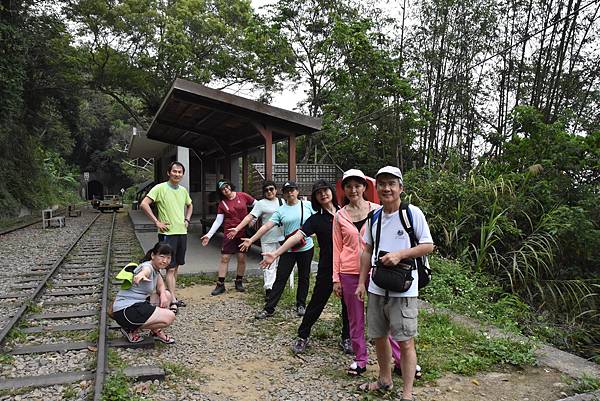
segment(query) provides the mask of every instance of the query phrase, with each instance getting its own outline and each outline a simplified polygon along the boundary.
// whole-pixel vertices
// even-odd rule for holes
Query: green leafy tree
[[[201,83],[209,83],[220,88],[249,85],[269,90],[277,86],[277,75],[285,73],[289,54],[282,40],[274,34],[252,10],[249,1],[199,0],[185,0],[174,2],[166,2],[151,0],[128,0],[120,2],[109,2],[94,0],[71,2],[68,8],[70,18],[77,24],[77,32],[82,42],[82,66],[87,72],[89,86],[112,97],[129,112],[141,128],[145,128],[150,118],[157,110],[164,94],[173,80],[178,77]],[[132,103],[132,97],[142,102],[136,105]]]

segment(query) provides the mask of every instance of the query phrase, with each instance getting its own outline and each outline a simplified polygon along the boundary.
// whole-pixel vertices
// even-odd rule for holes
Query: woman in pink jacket
[[[355,356],[354,360],[347,371],[348,374],[358,376],[365,372],[368,359],[367,348],[364,333],[365,326],[364,303],[355,295],[360,273],[360,255],[364,247],[363,237],[366,227],[365,222],[370,211],[378,208],[380,206],[364,199],[364,193],[368,184],[365,176],[361,170],[351,169],[344,173],[342,183],[345,195],[345,206],[336,214],[333,225],[333,273],[334,291],[337,296],[341,297],[346,305],[350,327],[350,335]],[[400,372],[400,350],[398,344],[389,337],[395,366],[394,371]]]

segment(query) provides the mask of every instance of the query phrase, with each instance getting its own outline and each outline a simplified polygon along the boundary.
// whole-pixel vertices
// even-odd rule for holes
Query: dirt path
[[[345,369],[352,359],[340,351],[333,339],[315,340],[308,352],[298,359],[289,350],[299,320],[291,312],[279,309],[278,314],[284,318],[258,322],[253,319],[255,308],[249,305],[248,295],[229,291],[221,297],[210,297],[211,286],[199,285],[180,290],[180,297],[188,302],[188,306],[180,311],[176,324],[170,331],[179,341],[174,347],[163,347],[155,352],[157,357],[183,367],[155,389],[151,399],[161,400],[309,400],[350,400],[379,399],[375,397],[367,397],[355,389],[364,379],[349,378],[345,374]],[[470,377],[449,374],[433,383],[419,383],[414,395],[421,401],[473,401],[477,400],[526,401],[544,401],[561,399],[565,386],[559,373],[553,370],[536,367],[527,369],[485,373]],[[377,365],[372,362],[365,377],[372,378],[376,375]],[[383,399],[400,399],[395,392]],[[401,384],[401,379],[395,378],[397,389]]]

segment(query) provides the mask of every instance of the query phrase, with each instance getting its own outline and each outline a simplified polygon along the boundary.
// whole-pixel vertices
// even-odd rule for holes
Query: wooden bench
[[[53,209],[46,209],[42,211],[42,228],[44,229],[52,227],[65,227],[65,216],[53,216]]]
[[[77,209],[75,205],[69,205],[67,211],[68,218],[69,217],[79,217],[82,215],[82,211],[78,209]]]

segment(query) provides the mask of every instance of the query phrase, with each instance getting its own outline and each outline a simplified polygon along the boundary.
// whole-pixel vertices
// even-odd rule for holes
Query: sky
[[[270,105],[293,111],[297,111],[297,105],[304,97],[304,88],[300,86],[296,88],[292,88],[293,84],[289,82],[284,83],[284,90],[279,93],[273,93]],[[260,14],[261,12],[260,7],[276,3],[276,0],[251,0],[251,3],[254,9]],[[258,98],[258,94],[251,93],[243,89],[238,88],[231,90],[225,90],[227,91],[244,97],[248,97],[254,99]]]

